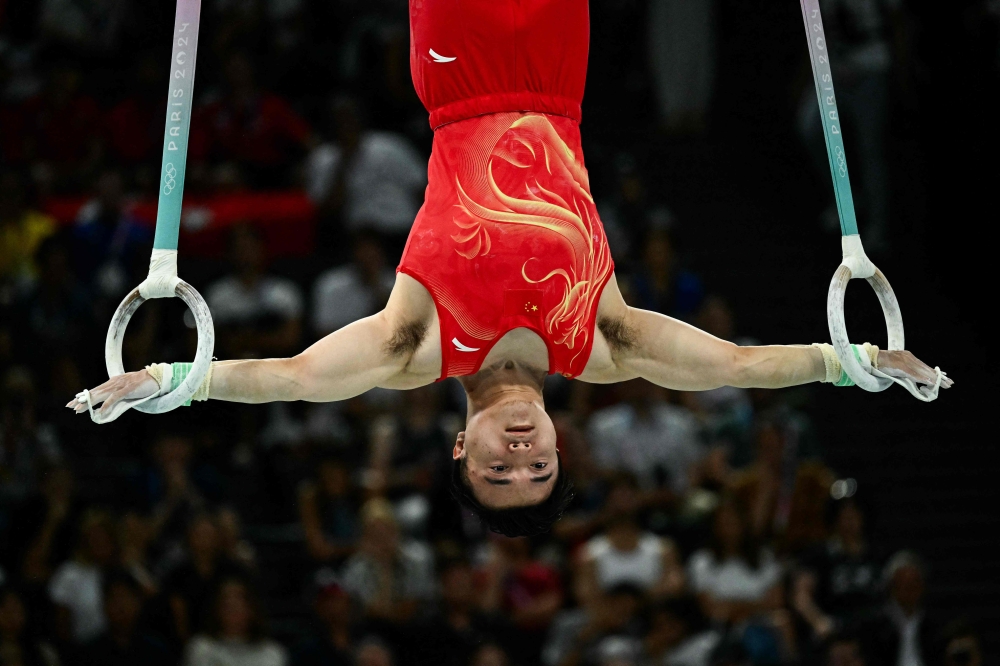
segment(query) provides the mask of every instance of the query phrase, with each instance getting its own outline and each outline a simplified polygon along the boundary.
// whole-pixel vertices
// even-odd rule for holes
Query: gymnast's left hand
[[[116,403],[126,399],[142,399],[156,394],[159,390],[159,385],[147,371],[144,369],[139,371],[126,373],[112,378],[98,387],[90,391],[92,403],[95,407],[103,402],[103,406],[96,412],[103,417]],[[87,411],[87,403],[75,397],[66,406],[79,414]]]
[[[934,385],[937,380],[937,371],[918,359],[911,352],[904,350],[895,351],[889,350],[879,350],[877,359],[878,369],[887,375],[900,379],[909,379],[919,384]],[[945,375],[941,382],[941,388],[950,388],[954,382]]]

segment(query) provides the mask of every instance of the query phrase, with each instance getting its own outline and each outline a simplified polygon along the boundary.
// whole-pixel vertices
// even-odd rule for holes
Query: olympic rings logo
[[[835,150],[837,161],[837,170],[841,178],[845,178],[847,174],[846,159],[843,149],[839,146],[835,146]]]
[[[176,186],[176,182],[177,170],[173,164],[174,163],[169,163],[164,166],[163,194],[168,196],[172,193]]]

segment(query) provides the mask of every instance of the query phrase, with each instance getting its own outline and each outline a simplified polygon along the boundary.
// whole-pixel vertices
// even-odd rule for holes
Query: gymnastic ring
[[[832,343],[842,367],[857,386],[871,392],[883,391],[893,384],[892,378],[884,376],[876,376],[867,371],[854,355],[847,332],[844,311],[844,306],[847,286],[854,275],[846,257],[845,262],[840,265],[834,275],[829,288],[827,306],[828,322]],[[890,285],[883,273],[864,259],[873,271],[871,275],[865,278],[875,291],[880,302],[887,327],[889,350],[904,350],[904,329],[898,302]]]
[[[135,406],[137,410],[150,414],[166,413],[189,402],[208,373],[213,357],[215,337],[212,317],[208,305],[197,290],[183,280],[179,280],[174,289],[174,295],[182,299],[193,314],[196,323],[198,338],[196,354],[190,373],[174,391]],[[124,374],[122,358],[122,343],[127,326],[132,316],[147,299],[141,296],[137,287],[124,298],[115,313],[110,324],[106,340],[105,357],[109,378]]]

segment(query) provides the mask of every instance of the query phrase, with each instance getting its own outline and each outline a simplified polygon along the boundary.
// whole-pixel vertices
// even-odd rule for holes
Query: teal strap
[[[850,377],[842,367],[840,378],[834,385],[840,387],[849,386],[854,386],[855,382]],[[860,349],[858,345],[851,344],[851,349],[857,361],[863,365],[865,364],[861,357],[861,353],[867,354],[864,350]]]
[[[842,236],[858,235],[856,216],[847,164],[840,119],[836,101],[828,47],[826,39],[818,0],[800,0],[809,46],[809,50],[821,118],[833,181]]]
[[[172,373],[170,387],[171,392],[175,391],[190,373],[194,363],[172,363],[171,365]],[[191,406],[191,401],[190,399],[182,406]]]
[[[201,0],[178,0],[171,63],[161,175],[156,225],[153,247],[160,250],[177,250],[181,218],[190,124],[193,105],[193,91],[198,38]]]

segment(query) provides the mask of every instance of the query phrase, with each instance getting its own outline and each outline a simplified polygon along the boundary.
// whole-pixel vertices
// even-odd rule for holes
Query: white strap
[[[886,378],[905,388],[909,393],[919,400],[926,402],[934,401],[938,396],[940,386],[943,379],[948,375],[937,366],[934,369],[936,373],[936,379],[933,385],[919,385],[910,378],[902,379],[888,375],[875,368],[866,368],[873,376]]]
[[[155,398],[169,393],[172,379],[172,364],[157,364],[161,373],[149,373],[159,384],[159,390],[151,395],[144,398],[118,401],[107,413],[95,412],[90,391],[86,389],[77,394],[76,399],[80,402],[86,404],[90,416],[93,422],[99,424],[108,423],[115,420],[129,409],[145,403]]]
[[[144,299],[161,298],[169,298],[175,296],[175,290],[180,281],[177,275],[177,250],[168,250],[154,249],[151,254],[149,272],[147,277],[138,287],[139,293]]]

